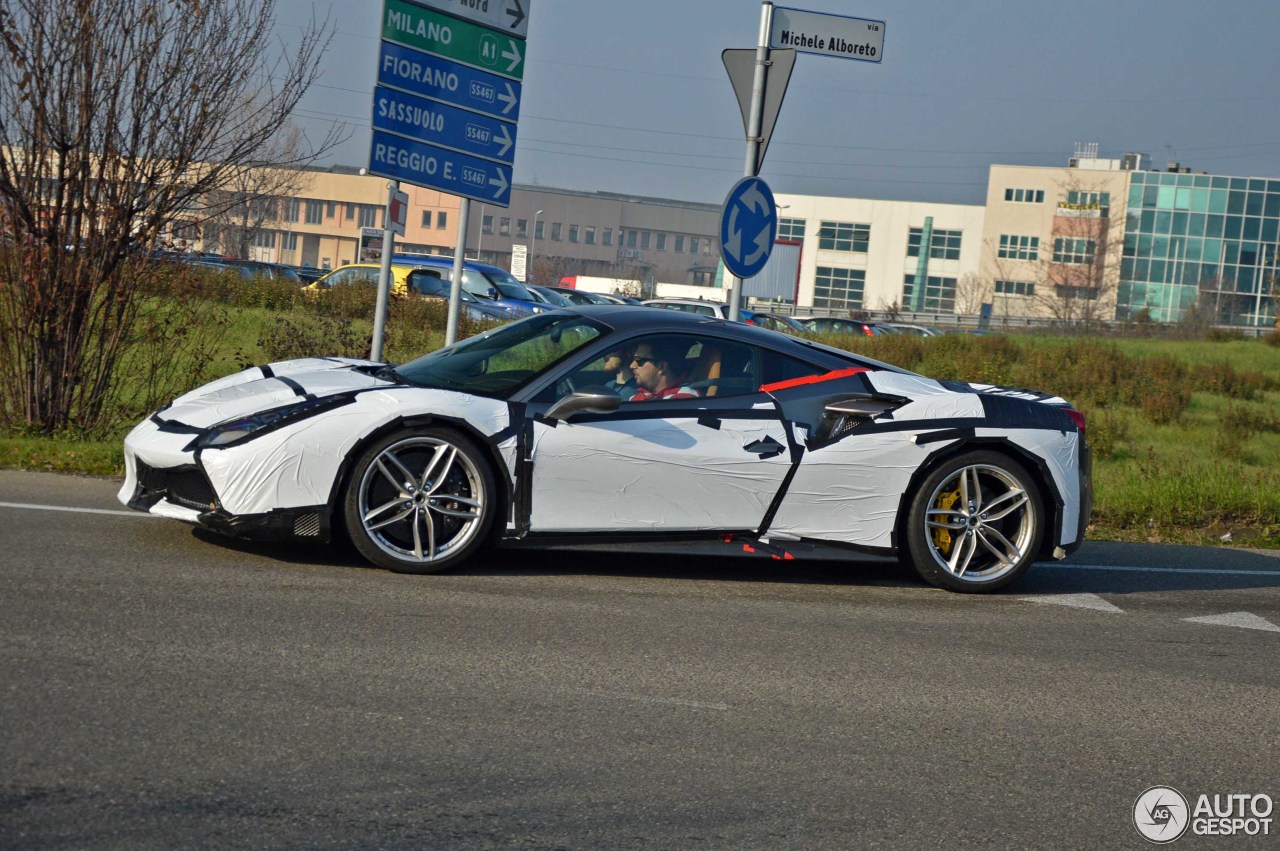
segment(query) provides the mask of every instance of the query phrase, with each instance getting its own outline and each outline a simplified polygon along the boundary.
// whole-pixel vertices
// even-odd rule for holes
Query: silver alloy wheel
[[[999,467],[983,464],[976,464],[958,469],[941,482],[930,496],[925,516],[925,538],[934,561],[945,571],[958,579],[975,583],[991,582],[1004,576],[1032,557],[1030,550],[1035,540],[1036,514],[1024,484]]]
[[[428,565],[442,560],[467,545],[480,531],[485,512],[486,493],[483,479],[467,452],[448,440],[430,436],[415,436],[398,441],[382,450],[367,467],[359,484],[357,508],[366,536],[379,548],[397,560],[419,565]]]

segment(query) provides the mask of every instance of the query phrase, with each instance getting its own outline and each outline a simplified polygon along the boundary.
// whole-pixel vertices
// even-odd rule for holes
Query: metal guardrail
[[[861,310],[856,312],[857,318],[872,322],[909,324],[944,329],[969,330],[984,329],[994,331],[1024,332],[1045,331],[1080,333],[1095,331],[1106,334],[1157,335],[1175,335],[1186,330],[1186,326],[1175,323],[1141,322],[1120,320],[1104,320],[1074,321],[1042,317],[991,316],[985,320],[977,315],[959,314],[944,312],[922,312]],[[787,315],[842,318],[851,318],[850,309],[798,306],[753,299],[748,308]],[[1243,336],[1257,338],[1276,330],[1276,326],[1250,326],[1217,324],[1214,329],[1237,333]]]

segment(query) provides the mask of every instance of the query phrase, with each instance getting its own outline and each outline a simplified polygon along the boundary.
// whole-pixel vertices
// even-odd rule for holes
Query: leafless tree
[[[981,306],[991,300],[992,285],[986,278],[970,271],[961,276],[956,284],[955,295],[955,310],[958,315],[976,315],[980,312]]]
[[[291,127],[272,138],[263,159],[276,164],[258,167],[245,165],[229,168],[223,189],[203,199],[204,209],[191,219],[202,228],[204,246],[237,258],[250,259],[252,248],[267,222],[280,222],[283,217],[282,203],[284,199],[298,195],[306,184],[305,172],[299,164],[304,161],[304,139],[300,130]]]
[[[278,43],[273,33],[274,0],[0,0],[0,257],[0,418],[5,424],[53,432],[69,427],[97,427],[116,377],[114,368],[136,332],[144,256],[158,234],[177,219],[218,213],[218,204],[234,198],[234,177],[247,167],[298,167],[314,160],[343,140],[341,126],[287,164],[274,160],[280,135],[301,98],[319,75],[319,62],[333,35],[327,21],[310,21],[295,44]]]

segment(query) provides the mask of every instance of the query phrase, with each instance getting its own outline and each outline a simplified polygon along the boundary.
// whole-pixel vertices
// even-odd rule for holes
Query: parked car
[[[292,268],[304,284],[318,280],[330,271],[330,270],[307,266],[294,266],[289,268]]]
[[[895,329],[900,333],[915,336],[938,336],[943,334],[942,330],[929,326],[921,326],[912,324],[892,323],[888,326]]]
[[[408,272],[405,278],[408,292],[427,298],[448,300],[451,296],[452,285],[441,277],[437,270],[414,267]],[[464,288],[460,288],[459,295],[462,310],[474,321],[509,321],[518,317],[513,310],[488,299],[481,299],[471,294]]]
[[[636,306],[640,306],[644,303],[639,299],[629,296],[613,293],[596,293],[607,302],[616,304]]]
[[[646,306],[724,319],[729,319],[730,306],[725,303],[699,299],[669,298],[643,300],[642,304]],[[752,318],[754,312],[739,308],[739,321],[748,324],[755,324]]]
[[[833,333],[862,334],[868,336],[880,336],[888,333],[871,322],[834,317],[795,317],[801,322],[813,333]]]
[[[612,303],[608,298],[596,293],[577,289],[558,286],[550,286],[546,288],[552,290],[567,298],[572,304],[580,305],[593,304],[608,304]]]
[[[432,573],[464,564],[488,544],[526,546],[570,540],[618,547],[621,540],[675,552],[695,541],[732,553],[778,559],[858,551],[901,557],[929,582],[954,591],[991,592],[1014,582],[1040,558],[1063,558],[1081,544],[1091,508],[1090,455],[1083,416],[1061,398],[1032,391],[932,379],[807,340],[737,323],[712,322],[684,312],[584,305],[529,317],[397,366],[352,358],[314,357],[249,368],[188,392],[143,420],[124,440],[125,479],[117,498],[131,508],[239,537],[326,542],[343,530],[363,556],[378,566],[410,573]],[[681,384],[679,397],[624,402],[603,386],[612,373],[603,366],[619,350],[636,353],[637,375],[655,388],[668,375]]]
[[[541,302],[556,307],[566,307],[571,306],[575,303],[564,294],[551,287],[535,285],[526,285],[526,288]]]
[[[766,328],[790,334],[806,334],[810,332],[808,327],[792,316],[767,312],[754,311],[752,315],[753,324]]]
[[[475,261],[465,260],[463,266],[462,288],[481,299],[490,299],[511,310],[513,314],[526,315],[547,311],[549,306],[541,302],[518,280],[508,271],[500,267]],[[448,256],[428,255],[396,254],[393,259],[395,263],[437,270],[444,281],[452,281],[454,258]]]

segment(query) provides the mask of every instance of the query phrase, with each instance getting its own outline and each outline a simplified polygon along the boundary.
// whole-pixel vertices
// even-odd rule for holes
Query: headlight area
[[[341,394],[333,396],[303,400],[297,403],[226,421],[213,426],[197,437],[186,447],[186,451],[197,451],[208,448],[224,448],[238,445],[278,429],[325,412],[352,404],[355,400],[355,394]]]

